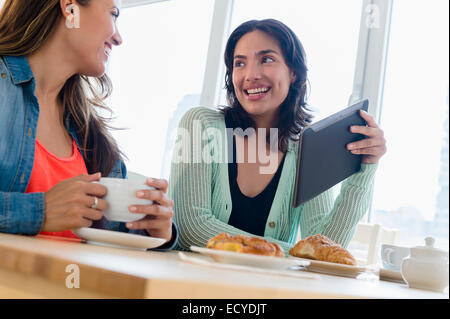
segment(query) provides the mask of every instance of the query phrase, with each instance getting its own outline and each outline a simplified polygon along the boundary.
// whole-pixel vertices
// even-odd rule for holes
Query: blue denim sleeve
[[[0,232],[5,233],[29,235],[37,235],[43,227],[45,206],[44,193],[31,193],[5,192],[0,192]]]

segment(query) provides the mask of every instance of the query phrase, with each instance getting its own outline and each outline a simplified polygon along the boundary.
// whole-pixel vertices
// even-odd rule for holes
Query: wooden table
[[[131,250],[98,246],[82,243],[52,240],[18,235],[0,234],[0,298],[168,298],[172,299],[227,298],[356,298],[450,298],[447,294],[409,288],[405,285],[386,281],[369,281],[321,274],[315,279],[289,277],[270,274],[263,274],[216,268],[193,264],[180,260],[177,251],[165,252]],[[68,288],[66,284],[69,276],[76,274],[69,264],[79,268],[79,287]]]

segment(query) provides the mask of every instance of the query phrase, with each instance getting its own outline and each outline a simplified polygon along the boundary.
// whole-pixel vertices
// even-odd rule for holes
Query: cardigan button
[[[270,221],[272,222],[269,222],[269,227],[274,228],[275,228],[276,223],[274,221]]]

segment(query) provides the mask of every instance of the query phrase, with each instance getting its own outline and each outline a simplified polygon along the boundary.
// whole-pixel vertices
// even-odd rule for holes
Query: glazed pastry
[[[326,237],[320,234],[316,234],[299,241],[295,246],[291,248],[289,252],[292,256],[336,263],[351,265],[356,265],[357,263],[355,259],[348,250]]]
[[[261,238],[253,237],[249,237],[241,235],[231,236],[226,233],[222,233],[214,237],[209,240],[206,246],[207,248],[231,251],[235,252],[253,254],[259,255],[280,257],[284,257],[284,252],[278,244],[269,242]]]

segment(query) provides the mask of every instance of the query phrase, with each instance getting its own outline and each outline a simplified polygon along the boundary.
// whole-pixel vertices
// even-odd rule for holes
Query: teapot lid
[[[414,255],[420,255],[420,257],[444,257],[448,259],[448,252],[434,247],[435,242],[435,238],[430,236],[426,236],[428,237],[425,237],[425,246],[420,246],[412,247],[411,250],[411,254]]]

